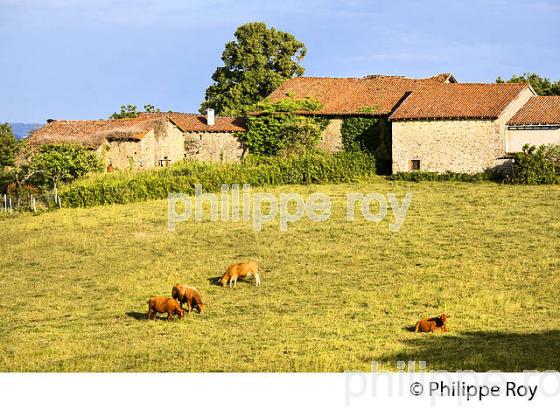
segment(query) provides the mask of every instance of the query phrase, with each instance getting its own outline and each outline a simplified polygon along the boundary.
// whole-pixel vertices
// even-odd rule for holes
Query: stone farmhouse
[[[83,121],[65,120],[49,120],[47,125],[33,132],[29,138],[29,144],[36,145],[62,143],[75,143],[96,150],[103,159],[108,169],[147,169],[160,166],[167,166],[178,161],[188,158],[211,161],[237,161],[244,155],[245,151],[238,138],[238,134],[245,131],[244,119],[229,117],[215,117],[212,112],[207,116],[179,113],[143,113],[136,118],[112,120],[87,120]]]
[[[536,145],[560,142],[560,99],[556,97],[538,97],[529,84],[490,84],[458,83],[452,74],[441,74],[430,78],[416,79],[394,76],[370,76],[363,78],[294,78],[287,81],[268,97],[273,102],[287,97],[296,98],[311,98],[322,103],[321,110],[301,114],[318,115],[330,118],[330,122],[323,134],[321,145],[330,150],[342,149],[341,130],[344,119],[350,117],[378,118],[388,121],[391,145],[389,154],[392,172],[414,171],[419,170],[441,172],[449,171],[471,173],[498,168],[509,162],[508,154],[519,151],[527,143]]]

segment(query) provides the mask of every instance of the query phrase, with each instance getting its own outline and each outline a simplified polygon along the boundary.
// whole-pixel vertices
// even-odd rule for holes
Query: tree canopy
[[[226,43],[222,58],[224,65],[217,68],[212,77],[214,84],[210,85],[206,91],[206,100],[201,104],[200,112],[204,113],[206,109],[211,108],[221,115],[237,115],[242,114],[251,106],[266,97],[287,79],[296,76],[303,76],[304,70],[300,63],[306,53],[305,45],[299,41],[291,34],[267,27],[265,23],[257,22],[251,22],[238,27],[235,33],[235,40]]]
[[[141,113],[137,111],[136,105],[130,104],[126,105],[121,105],[120,112],[116,112],[111,115],[108,119],[117,119],[136,118]],[[156,112],[160,112],[160,109],[155,107],[149,103],[144,106],[144,111],[150,113]]]
[[[503,83],[505,82],[512,83],[529,82],[537,94],[540,95],[547,96],[560,95],[560,81],[553,82],[548,78],[539,76],[538,74],[532,73],[526,73],[522,75],[513,75],[510,80],[505,80],[500,77],[499,76],[496,80],[497,83]]]

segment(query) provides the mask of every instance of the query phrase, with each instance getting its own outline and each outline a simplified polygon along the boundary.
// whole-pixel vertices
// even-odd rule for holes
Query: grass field
[[[560,187],[449,183],[394,183],[373,179],[363,183],[267,189],[276,196],[284,189],[302,193],[325,192],[332,197],[332,217],[322,224],[303,219],[281,233],[277,223],[265,225],[262,231],[255,234],[250,223],[184,222],[172,233],[167,230],[167,200],[84,209],[66,209],[42,215],[0,216],[2,239],[0,262],[0,371],[321,371],[369,370],[372,359],[381,363],[381,369],[395,370],[397,360],[426,360],[429,369],[519,371],[533,369],[560,369]],[[348,191],[396,193],[400,201],[407,191],[415,194],[400,232],[389,232],[388,222],[346,221],[345,195]],[[174,283],[194,284],[203,294],[207,307],[206,315],[192,314],[186,321],[144,320],[150,295],[169,295]],[[240,281],[236,289],[222,289],[211,282],[229,263],[256,258],[263,267],[261,288]],[[416,334],[405,329],[419,318],[444,313],[451,315],[448,334]]]

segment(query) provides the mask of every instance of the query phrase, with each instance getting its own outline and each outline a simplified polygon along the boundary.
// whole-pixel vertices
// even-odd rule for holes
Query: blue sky
[[[89,1],[67,0],[0,0],[0,122],[44,122],[47,118],[68,119],[86,119],[105,118],[122,104],[153,104],[163,110],[196,112],[216,66],[221,64],[220,56],[226,41],[231,40],[236,27],[248,21],[262,21],[279,29],[290,32],[307,45],[308,53],[303,63],[309,76],[363,76],[369,74],[391,74],[418,77],[451,71],[462,82],[493,82],[497,76],[508,77],[515,73],[536,72],[556,80],[560,78],[560,1],[556,0],[382,1],[284,0],[280,1],[220,0],[110,0]]]

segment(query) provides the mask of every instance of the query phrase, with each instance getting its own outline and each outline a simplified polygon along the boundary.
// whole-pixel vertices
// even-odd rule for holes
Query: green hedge
[[[401,172],[391,175],[388,179],[395,181],[408,181],[412,182],[431,181],[441,182],[444,181],[471,182],[492,181],[500,180],[498,174],[491,172],[486,172],[473,174],[449,172],[442,173],[434,172],[417,171],[415,172]]]
[[[123,204],[154,199],[164,199],[172,192],[193,194],[195,185],[201,184],[205,192],[218,192],[223,184],[249,184],[254,187],[272,185],[351,182],[361,177],[375,174],[375,161],[371,155],[357,152],[335,154],[311,153],[292,158],[264,157],[250,156],[241,163],[229,164],[218,164],[195,162],[183,162],[168,168],[134,172],[118,172],[90,177],[62,187],[60,193],[63,206],[70,207],[87,207],[108,204]]]

